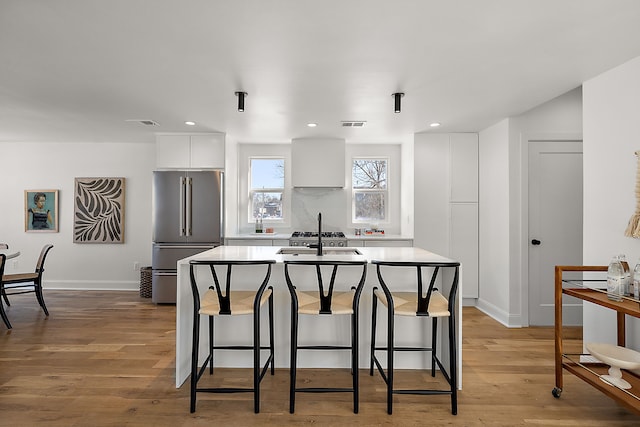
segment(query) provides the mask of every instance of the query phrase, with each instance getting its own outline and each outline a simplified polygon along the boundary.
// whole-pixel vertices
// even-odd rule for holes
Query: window
[[[249,214],[249,222],[255,221],[256,218],[261,217],[266,221],[283,219],[283,197],[285,184],[285,171],[283,158],[250,158]]]
[[[352,212],[353,222],[382,222],[387,221],[388,211],[388,178],[387,159],[361,159],[353,159],[352,174],[352,193],[353,207]]]

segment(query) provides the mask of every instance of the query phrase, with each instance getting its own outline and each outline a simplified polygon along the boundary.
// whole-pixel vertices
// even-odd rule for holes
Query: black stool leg
[[[370,376],[373,376],[374,368],[375,348],[376,330],[377,308],[377,298],[375,294],[375,290],[378,289],[374,287],[372,295],[372,327],[371,340],[370,363]]]
[[[214,362],[213,358],[214,350],[214,320],[213,316],[208,316],[209,336],[209,344],[210,366],[210,375],[213,375],[214,367]]]
[[[352,352],[352,376],[353,382],[354,404],[354,412],[356,415],[359,411],[359,381],[358,360],[359,356],[358,349],[358,312],[354,311],[352,315]]]
[[[432,344],[431,349],[432,347],[431,356],[431,376],[435,378],[435,371],[437,352],[436,354],[437,348],[437,317],[432,317]]]
[[[253,370],[254,404],[254,412],[259,414],[259,405],[260,389],[259,385],[260,381],[260,314],[260,305],[254,312],[253,315],[254,324],[253,329],[254,332],[253,337]]]
[[[392,311],[393,305],[393,301],[388,301],[388,315],[387,360],[388,365],[387,368],[388,372],[387,377],[387,411],[390,416],[392,413],[393,391],[393,385],[394,375],[393,371],[394,361],[394,314]]]
[[[451,396],[452,414],[457,416],[457,355],[456,351],[457,347],[455,329],[455,315],[453,311],[450,313],[449,324],[449,336],[450,368],[451,390]]]
[[[196,406],[196,392],[198,377],[198,365],[199,337],[200,327],[199,316],[196,310],[194,314],[193,328],[192,347],[191,373],[190,396],[190,411],[191,413],[195,412]]]
[[[274,309],[273,302],[273,289],[274,288],[270,287],[271,291],[268,302],[269,316],[269,333],[270,345],[271,371],[271,375],[274,375],[275,372],[274,367],[274,337],[273,314]]]
[[[293,415],[295,408],[295,400],[296,378],[297,354],[297,344],[298,322],[297,303],[292,300],[291,327],[291,350],[290,373],[290,407],[289,412]]]

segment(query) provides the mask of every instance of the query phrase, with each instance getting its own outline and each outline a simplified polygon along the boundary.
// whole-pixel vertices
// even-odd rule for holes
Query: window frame
[[[391,188],[390,157],[386,156],[353,156],[350,163],[351,187],[351,220],[353,224],[386,224],[390,223],[390,208]],[[356,188],[355,186],[353,174],[353,167],[355,162],[360,160],[371,161],[384,161],[386,164],[386,189],[374,188]],[[374,194],[381,193],[384,197],[384,219],[376,219],[370,218],[360,219],[356,218],[356,193],[365,193]]]
[[[253,202],[255,194],[264,193],[280,193],[282,198],[281,212],[282,214],[281,218],[263,218],[263,223],[277,224],[281,224],[286,222],[287,209],[285,207],[287,172],[286,164],[287,160],[285,156],[273,155],[249,155],[247,159],[248,161],[248,175],[247,188],[248,192],[247,197],[247,222],[250,224],[255,222],[256,218],[253,214],[254,210]],[[281,160],[283,165],[283,187],[264,188],[256,189],[252,188],[252,160]]]

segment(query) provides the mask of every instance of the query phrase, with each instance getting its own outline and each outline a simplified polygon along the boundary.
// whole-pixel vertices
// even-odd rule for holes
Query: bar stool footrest
[[[310,387],[308,388],[296,388],[295,391],[298,392],[323,393],[334,392],[347,392],[351,393],[354,391],[353,388],[316,388]]]

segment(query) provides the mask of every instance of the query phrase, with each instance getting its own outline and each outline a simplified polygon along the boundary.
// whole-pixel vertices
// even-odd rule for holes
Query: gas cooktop
[[[289,246],[306,246],[316,244],[318,241],[318,232],[304,231],[295,231],[292,235],[289,241]],[[321,237],[323,246],[332,247],[345,247],[347,243],[346,235],[342,232],[328,231],[323,231]]]
[[[292,238],[309,238],[318,237],[318,232],[300,231],[296,231],[292,233]],[[345,238],[345,234],[343,232],[327,231],[322,231],[322,238]]]

